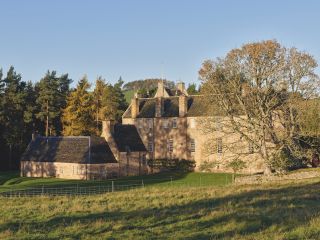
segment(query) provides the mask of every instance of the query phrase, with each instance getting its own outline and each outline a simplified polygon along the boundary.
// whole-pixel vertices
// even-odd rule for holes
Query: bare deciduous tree
[[[273,40],[259,42],[246,44],[240,48],[231,50],[226,57],[205,61],[200,69],[199,74],[203,84],[202,92],[206,97],[209,112],[213,114],[218,106],[220,111],[228,126],[226,129],[235,133],[254,147],[264,160],[266,168],[264,173],[270,173],[271,168],[270,164],[273,153],[285,150],[289,155],[294,156],[295,139],[299,136],[299,127],[297,102],[315,96],[319,89],[318,77],[314,71],[318,65],[312,56],[304,52],[300,52],[294,48],[288,49]],[[217,130],[207,124],[207,132]]]

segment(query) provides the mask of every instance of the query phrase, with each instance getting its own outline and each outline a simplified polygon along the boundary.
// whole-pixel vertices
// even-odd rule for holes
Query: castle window
[[[195,128],[196,127],[196,123],[194,118],[193,118],[191,119],[190,120],[190,128]]]
[[[222,138],[218,138],[217,141],[217,153],[222,154]]]
[[[149,152],[153,152],[153,141],[148,141],[148,147],[147,145],[148,151]]]
[[[137,123],[138,127],[138,129],[142,129],[143,127],[143,119],[139,119]]]
[[[254,147],[252,142],[249,142],[248,148],[249,152],[249,154],[253,154],[254,152]]]
[[[190,150],[191,152],[195,152],[195,139],[190,139]]]
[[[222,118],[220,117],[219,116],[216,120],[216,131],[222,131],[223,129]]]
[[[164,119],[162,123],[162,127],[166,129],[167,127],[168,129],[168,120],[166,119]]]
[[[151,129],[153,128],[153,119],[148,119],[148,128]]]
[[[77,167],[77,174],[79,175],[83,175],[85,172],[85,167],[80,165]]]
[[[144,154],[140,156],[140,161],[142,165],[146,165],[147,164],[146,159],[146,155]]]
[[[167,143],[167,146],[168,152],[172,153],[173,151],[173,139],[169,139]]]
[[[172,128],[177,128],[177,120],[175,117],[172,122]]]

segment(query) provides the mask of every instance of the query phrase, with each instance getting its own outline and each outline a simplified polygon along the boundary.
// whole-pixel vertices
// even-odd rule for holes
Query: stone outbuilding
[[[21,159],[21,176],[34,177],[53,177],[71,179],[103,179],[124,176],[145,174],[148,171],[146,161],[146,148],[141,140],[136,128],[132,125],[126,125],[116,124],[112,121],[103,121],[102,137],[88,136],[75,136],[53,137],[34,136],[23,155]]]

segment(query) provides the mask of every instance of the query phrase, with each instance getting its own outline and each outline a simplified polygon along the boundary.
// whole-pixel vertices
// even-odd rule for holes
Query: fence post
[[[114,181],[112,181],[112,189],[111,189],[113,193],[114,191]]]
[[[142,187],[144,187],[144,182],[142,178]]]
[[[172,176],[170,176],[170,180],[171,186],[173,184],[173,180]]]
[[[42,185],[42,195],[44,195],[44,185]]]

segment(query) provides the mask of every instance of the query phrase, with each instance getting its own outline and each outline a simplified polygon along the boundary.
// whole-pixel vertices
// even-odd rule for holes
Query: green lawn
[[[47,178],[37,178],[19,177],[18,173],[0,173],[0,192],[37,187],[57,187],[74,186],[76,185],[80,187],[87,186],[97,186],[95,185],[111,186],[113,180],[115,185],[136,185],[143,184],[147,187],[152,186],[165,187],[169,186],[173,187],[190,186],[222,186],[232,182],[232,178],[231,174],[221,173],[171,173],[173,172],[141,176],[126,177],[118,179],[101,181],[65,180],[67,179]]]
[[[276,182],[258,185],[223,185],[223,175],[193,173],[177,177],[173,182],[185,181],[185,183],[199,181],[199,184],[175,186],[175,184],[155,183],[149,187],[126,191],[93,196],[61,197],[0,198],[0,239],[320,239],[320,178],[296,181]],[[69,181],[48,179],[48,184],[64,183]],[[36,180],[23,180],[12,185],[26,184]],[[136,178],[128,178],[121,181],[140,180]],[[211,184],[214,179],[221,184]],[[156,176],[147,176],[151,179],[155,180]],[[166,179],[168,175],[156,175],[161,176]],[[200,175],[202,183],[200,187]]]

